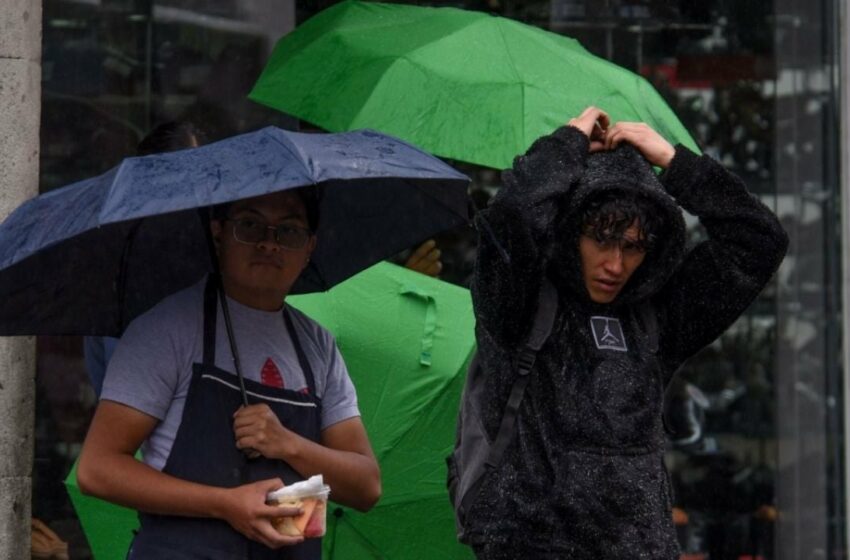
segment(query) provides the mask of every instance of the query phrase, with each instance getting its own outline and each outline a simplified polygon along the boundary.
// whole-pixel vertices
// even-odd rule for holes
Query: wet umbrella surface
[[[614,121],[644,121],[673,143],[681,142],[696,152],[697,146],[666,102],[644,78],[589,52],[574,39],[490,14],[451,8],[432,8],[408,5],[350,1],[334,4],[282,38],[249,97],[256,101],[311,122],[326,130],[341,131],[367,127],[396,135],[436,155],[500,169],[509,167],[514,157],[525,152],[535,139],[552,131],[592,104],[604,109]]]
[[[371,265],[434,234],[467,222],[466,177],[437,159],[397,139],[368,130],[339,134],[302,134],[270,127],[198,148],[125,160],[122,164],[103,175],[53,191],[25,202],[0,227],[0,335],[59,334],[117,335],[137,316],[166,296],[198,281],[211,267],[205,232],[197,209],[287,189],[316,185],[320,187],[320,225],[316,234],[320,243],[292,292],[303,293],[325,290]]]

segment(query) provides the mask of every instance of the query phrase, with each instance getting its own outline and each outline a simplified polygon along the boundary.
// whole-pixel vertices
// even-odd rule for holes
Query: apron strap
[[[214,366],[215,359],[216,337],[217,309],[218,282],[214,275],[210,274],[207,279],[204,294],[204,311],[203,344],[203,365]]]
[[[218,280],[211,274],[207,279],[204,295],[203,360],[204,365],[215,366],[215,359],[217,317]],[[312,368],[302,346],[290,314],[289,308],[285,306],[283,312],[283,316],[289,335],[291,339],[310,394],[315,397],[316,393],[315,380]]]
[[[315,381],[311,365],[304,352],[292,320],[289,308],[285,305],[283,313],[284,320],[298,358],[299,364],[305,377],[308,389],[311,396],[316,397]]]

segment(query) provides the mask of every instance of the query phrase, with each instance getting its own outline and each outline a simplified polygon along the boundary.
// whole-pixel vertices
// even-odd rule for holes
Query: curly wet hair
[[[586,203],[581,213],[581,233],[601,242],[623,239],[625,233],[632,224],[637,223],[639,234],[637,244],[642,250],[649,251],[666,228],[662,210],[649,198],[633,192],[610,191],[595,197]]]

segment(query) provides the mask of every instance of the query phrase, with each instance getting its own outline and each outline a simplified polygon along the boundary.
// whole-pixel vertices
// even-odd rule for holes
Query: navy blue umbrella
[[[270,127],[205,146],[176,152],[127,159],[103,175],[52,191],[24,203],[0,226],[0,335],[61,334],[119,335],[130,321],[167,295],[194,283],[213,268],[198,208],[308,185],[321,186],[319,243],[293,293],[324,291],[367,267],[437,233],[468,221],[466,190],[469,179],[441,161],[397,139],[369,130],[335,134],[303,134]]]

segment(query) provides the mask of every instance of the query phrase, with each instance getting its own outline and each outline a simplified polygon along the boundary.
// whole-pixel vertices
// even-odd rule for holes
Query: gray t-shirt
[[[131,323],[120,340],[108,365],[101,398],[130,406],[161,420],[142,447],[144,462],[159,470],[165,465],[178,430],[195,363],[203,361],[203,309],[204,281],[170,296]],[[247,378],[269,385],[307,392],[307,385],[288,332],[281,311],[267,312],[248,307],[228,298],[229,307],[243,374]],[[331,334],[301,312],[289,307],[298,338],[313,371],[317,396],[322,399],[321,429],[359,415],[356,394],[345,365]],[[216,333],[215,366],[229,372],[235,371],[222,313],[219,305]]]

